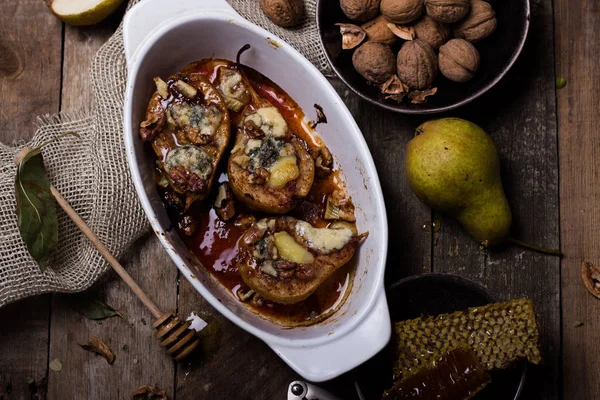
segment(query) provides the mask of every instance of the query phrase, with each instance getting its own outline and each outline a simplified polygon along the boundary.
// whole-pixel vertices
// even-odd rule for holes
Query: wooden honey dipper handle
[[[57,202],[65,212],[74,222],[99,252],[108,262],[115,271],[131,289],[148,309],[156,319],[164,315],[133,279],[117,260],[103,244],[98,237],[58,191],[55,187],[51,185],[50,189]]]
[[[152,327],[156,330],[155,336],[160,342],[161,347],[166,348],[168,354],[172,356],[178,361],[183,359],[192,353],[200,344],[200,340],[190,320],[183,321],[171,312],[163,314],[159,309],[125,270],[118,261],[103,244],[97,236],[54,186],[50,185],[50,190],[56,201],[65,212],[73,221],[116,272],[148,309],[156,319]],[[18,166],[25,155],[30,152],[31,148],[25,147],[16,155],[15,162]]]

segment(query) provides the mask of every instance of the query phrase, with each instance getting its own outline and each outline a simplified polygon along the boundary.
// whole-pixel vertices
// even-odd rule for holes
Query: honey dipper
[[[200,343],[196,330],[190,328],[192,321],[183,321],[172,312],[163,313],[144,292],[118,261],[103,244],[97,236],[53,185],[49,185],[51,192],[59,205],[73,221],[110,265],[141,301],[156,319],[152,326],[156,330],[155,335],[156,339],[160,341],[160,346],[165,347],[168,354],[172,356],[178,361],[188,356]],[[17,165],[32,149],[26,146],[17,154],[15,161]]]

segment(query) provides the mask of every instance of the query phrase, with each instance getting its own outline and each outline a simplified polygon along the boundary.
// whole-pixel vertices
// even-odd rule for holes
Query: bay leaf
[[[69,306],[78,313],[86,318],[94,320],[102,320],[117,316],[122,318],[126,323],[127,321],[121,313],[109,305],[98,299],[86,292],[82,292],[82,293],[66,295],[65,297]]]
[[[19,163],[15,180],[16,210],[19,230],[29,252],[38,264],[43,273],[48,266],[50,259],[58,244],[58,220],[55,200],[50,191],[50,183],[44,167],[41,151],[38,147],[27,153]]]

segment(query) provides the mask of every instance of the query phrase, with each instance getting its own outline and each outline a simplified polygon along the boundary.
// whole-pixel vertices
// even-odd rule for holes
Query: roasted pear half
[[[306,299],[329,277],[352,258],[357,247],[367,234],[357,235],[355,225],[342,222],[335,223],[327,228],[316,228],[307,222],[286,216],[262,219],[245,232],[240,241],[240,248],[237,260],[239,272],[247,285],[261,296],[276,303],[289,304],[297,303]]]
[[[226,104],[216,88],[205,78],[199,75],[177,74],[170,77],[166,82],[159,78],[155,78],[156,90],[152,96],[147,109],[146,120],[140,124],[140,135],[143,141],[150,142],[158,158],[158,166],[172,189],[177,193],[184,196],[187,208],[195,201],[205,199],[210,192],[215,178],[217,166],[229,143],[231,132],[229,115]]]
[[[297,199],[307,196],[314,182],[315,166],[305,141],[295,133],[279,109],[264,98],[260,97],[247,78],[237,56],[239,62],[224,73],[219,84],[222,93],[226,93],[225,87],[230,94],[238,91],[249,95],[248,101],[239,118],[237,126],[236,141],[228,162],[228,175],[232,191],[238,199],[253,209],[274,214],[283,214],[294,208]],[[225,84],[228,80],[237,83],[233,86]],[[238,88],[243,87],[243,92]]]

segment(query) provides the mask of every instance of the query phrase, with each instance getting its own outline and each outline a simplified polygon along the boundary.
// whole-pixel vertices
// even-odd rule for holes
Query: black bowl
[[[406,102],[399,104],[392,100],[386,100],[377,87],[369,84],[354,69],[351,61],[353,50],[342,50],[340,33],[336,23],[351,22],[343,13],[337,0],[317,0],[317,25],[326,54],[335,72],[351,89],[364,99],[389,110],[410,114],[430,114],[454,109],[470,102],[486,92],[500,80],[515,62],[523,47],[529,27],[530,17],[529,0],[488,0],[495,10],[498,23],[497,29],[490,37],[475,45],[480,54],[481,60],[479,70],[473,79],[465,83],[455,83],[439,74],[433,85],[439,89],[435,95],[428,98],[425,104],[414,105]],[[395,54],[401,45],[397,43],[393,49]]]
[[[452,312],[499,301],[497,297],[487,289],[479,284],[470,280],[453,275],[439,274],[424,274],[403,279],[392,285],[386,291],[392,321],[399,321],[416,318],[422,315],[434,315]],[[384,350],[355,370],[355,384],[358,395],[361,400],[380,400],[384,391],[392,386],[392,367],[388,350]],[[515,400],[519,398],[526,376],[527,364],[523,361],[515,368],[491,373],[492,382],[482,391],[472,400]]]

